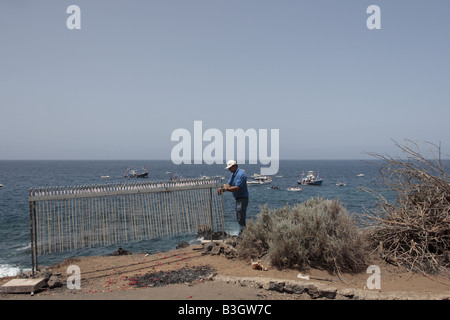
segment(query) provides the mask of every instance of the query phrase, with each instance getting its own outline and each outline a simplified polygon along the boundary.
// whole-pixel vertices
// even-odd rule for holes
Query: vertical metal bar
[[[212,188],[209,188],[210,194],[210,215],[211,231],[211,243],[213,240],[213,221],[212,204]]]
[[[35,247],[34,239],[35,239],[34,235],[35,229],[34,231],[33,212],[33,203],[35,202],[29,201],[30,215],[30,227],[31,247],[31,256],[32,272],[32,276],[36,275],[35,274],[35,256],[34,245]],[[32,190],[30,190],[30,198],[32,195]]]

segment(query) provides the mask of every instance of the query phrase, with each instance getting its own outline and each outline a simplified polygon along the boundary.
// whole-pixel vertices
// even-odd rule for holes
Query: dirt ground
[[[147,287],[139,288],[134,285],[136,278],[152,272],[178,270],[185,268],[201,266],[208,266],[215,271],[213,275],[243,277],[268,278],[299,281],[298,275],[309,276],[309,280],[338,288],[359,289],[382,292],[399,292],[429,295],[450,293],[450,274],[430,275],[417,274],[389,264],[382,260],[372,262],[380,268],[381,290],[367,288],[367,280],[372,275],[367,273],[334,275],[322,270],[311,269],[306,272],[301,272],[297,270],[277,270],[264,261],[260,261],[261,265],[268,270],[254,270],[251,262],[227,258],[223,255],[203,254],[202,245],[194,245],[189,247],[150,255],[143,253],[134,253],[130,255],[110,256],[80,257],[70,259],[49,267],[50,271],[54,274],[59,274],[63,283],[61,287],[51,289],[43,288],[32,296],[28,294],[0,294],[0,299],[42,299],[46,300],[57,299],[72,300],[106,299],[137,300],[143,299],[156,300],[276,300],[295,300],[308,299],[304,295],[283,293],[226,282],[206,279],[198,280],[191,283],[172,284],[161,287]],[[68,289],[66,285],[67,278],[71,275],[67,270],[72,264],[80,267],[81,279],[80,289]],[[6,283],[11,278],[1,278],[0,285]]]

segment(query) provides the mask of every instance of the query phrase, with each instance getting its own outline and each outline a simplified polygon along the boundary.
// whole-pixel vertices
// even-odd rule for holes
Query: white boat
[[[365,175],[361,173],[356,176],[360,177],[364,177]]]
[[[260,185],[272,183],[272,179],[270,177],[266,176],[258,175],[260,176],[255,177],[254,180],[248,181],[247,184],[250,185]]]
[[[124,175],[125,178],[147,178],[149,173],[148,169],[144,167],[142,172],[137,172],[139,171],[135,169],[131,169],[130,167],[128,167]]]
[[[100,177],[103,179],[107,179],[111,177],[108,175],[104,175]]]
[[[295,192],[298,191],[302,191],[302,188],[301,188],[297,186],[292,186],[294,187],[289,187],[288,186],[287,191],[291,191]]]

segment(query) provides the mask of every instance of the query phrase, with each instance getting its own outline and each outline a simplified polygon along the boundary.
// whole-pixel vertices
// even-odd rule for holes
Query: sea
[[[123,176],[128,167],[139,169],[146,167],[149,171],[148,181],[157,180],[167,180],[176,176],[180,178],[199,178],[203,176],[223,176],[226,182],[230,175],[224,164],[187,164],[175,165],[169,160],[110,160],[106,161],[100,160],[1,160],[0,165],[0,227],[0,277],[14,276],[23,271],[31,270],[30,213],[28,199],[30,188],[39,187],[76,186],[131,182]],[[378,160],[280,160],[278,173],[272,177],[272,184],[249,185],[249,205],[246,219],[254,219],[260,211],[260,207],[266,204],[274,209],[288,205],[292,206],[313,197],[320,196],[329,199],[339,199],[351,214],[358,215],[375,207],[377,199],[361,187],[379,188],[379,169],[383,163]],[[185,235],[153,239],[136,242],[121,243],[106,247],[91,248],[75,251],[39,256],[39,265],[51,265],[72,257],[109,255],[120,247],[128,251],[154,253],[174,249],[179,242],[184,241],[194,243],[200,240],[194,233]],[[231,193],[224,193],[224,211],[225,231],[231,234],[237,234],[239,229],[235,215],[235,203]],[[297,192],[287,191],[288,187],[296,186],[301,174],[312,170],[323,178],[322,186],[302,186],[302,191]],[[249,181],[254,173],[260,173],[261,165],[242,164],[238,166],[247,173]]]

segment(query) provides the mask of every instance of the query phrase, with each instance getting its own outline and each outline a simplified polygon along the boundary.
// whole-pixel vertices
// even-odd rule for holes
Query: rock
[[[182,241],[178,243],[176,247],[176,249],[179,249],[189,247],[189,243],[185,241]]]
[[[48,281],[51,277],[53,275],[51,271],[47,270],[42,270],[44,271],[39,271],[36,275],[35,277],[38,278],[44,278],[47,283]]]
[[[203,253],[206,254],[210,252],[215,245],[216,247],[215,243],[204,243],[203,246]]]
[[[48,280],[47,283],[48,287],[51,289],[59,287],[62,287],[62,283],[59,277],[55,276],[51,276]]]
[[[226,258],[231,259],[235,258],[237,255],[237,251],[233,246],[229,245],[224,248],[224,254]]]
[[[202,224],[198,226],[197,235],[198,238],[201,238],[209,240],[217,240],[221,240],[230,236],[227,232],[223,231],[215,231],[213,232],[210,227],[210,226]]]
[[[236,247],[237,245],[237,236],[231,236],[227,238],[226,238],[224,242],[225,242],[225,244],[229,246]]]
[[[283,290],[284,290],[284,292],[291,294],[301,294],[305,292],[305,286],[301,284],[293,283],[286,283]]]
[[[221,240],[229,236],[227,232],[223,231],[215,231],[217,232],[213,232],[212,237],[213,240]]]
[[[120,247],[119,249],[111,254],[109,255],[112,256],[116,256],[127,255],[131,255],[132,253]]]
[[[219,255],[221,253],[222,247],[218,245],[214,246],[213,246],[210,253],[212,254],[210,255]]]
[[[271,290],[282,293],[283,292],[285,283],[283,282],[274,282],[270,281],[269,284],[268,290]]]

